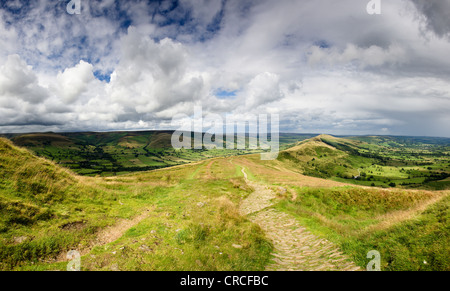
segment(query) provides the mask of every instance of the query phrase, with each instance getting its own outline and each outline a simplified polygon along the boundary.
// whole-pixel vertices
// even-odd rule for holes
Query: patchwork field
[[[66,133],[11,134],[4,134],[3,137],[8,138],[16,145],[27,148],[37,155],[53,161],[62,166],[70,169],[76,173],[85,176],[113,176],[127,173],[158,169],[216,157],[220,157],[256,153],[260,154],[261,150],[252,150],[248,149],[242,150],[229,149],[225,147],[221,150],[211,149],[186,149],[176,150],[172,148],[171,141],[172,131],[140,131],[142,132]],[[300,140],[308,139],[314,135],[288,134],[280,134],[280,149],[288,148]]]
[[[5,139],[0,140],[0,270],[66,270],[70,260],[69,251],[76,250],[81,254],[81,270],[308,270],[364,270],[368,262],[367,253],[375,249],[381,254],[381,270],[450,270],[450,205],[449,190],[437,190],[431,186],[442,181],[419,182],[420,190],[399,183],[392,187],[381,181],[380,187],[366,185],[367,180],[355,177],[364,173],[396,181],[418,178],[419,173],[425,175],[438,171],[446,173],[447,156],[434,153],[430,158],[440,166],[415,164],[392,157],[384,164],[378,165],[379,157],[371,158],[342,147],[347,143],[353,145],[353,140],[321,136],[300,140],[281,153],[277,160],[262,161],[259,154],[237,155],[211,158],[157,170],[93,177],[79,175],[53,161],[39,157]],[[117,140],[131,151],[139,149],[149,141],[123,136]],[[52,141],[42,149],[47,150],[56,144],[58,148],[76,146],[65,139],[52,137]],[[113,151],[118,149],[105,140],[103,148]],[[140,154],[129,160],[122,156],[124,163],[143,158]],[[85,153],[100,151],[79,145]],[[353,177],[341,178],[333,173],[349,174]],[[358,149],[366,147],[365,141],[358,141]],[[33,148],[41,147],[33,138]],[[30,139],[16,141],[31,144]],[[448,176],[440,180],[448,183]],[[99,139],[89,135],[86,139]],[[393,163],[401,163],[401,169]]]

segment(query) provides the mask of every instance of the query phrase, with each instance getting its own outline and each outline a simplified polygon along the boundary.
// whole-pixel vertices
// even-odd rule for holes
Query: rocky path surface
[[[243,215],[247,215],[251,221],[258,224],[265,231],[266,235],[272,242],[274,246],[273,261],[266,268],[267,271],[283,270],[298,271],[313,271],[328,270],[355,271],[361,269],[342,253],[336,245],[329,241],[318,237],[308,231],[298,223],[296,219],[290,215],[280,211],[270,208],[273,204],[272,199],[275,198],[275,193],[267,187],[258,183],[249,180],[244,169],[242,169],[246,183],[252,187],[255,191],[248,196],[240,205],[240,210]]]

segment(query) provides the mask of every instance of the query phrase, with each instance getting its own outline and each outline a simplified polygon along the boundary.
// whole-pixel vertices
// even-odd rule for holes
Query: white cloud
[[[267,72],[259,74],[255,77],[249,82],[247,87],[240,95],[245,101],[245,110],[256,108],[261,105],[265,104],[281,99],[283,96],[279,85],[280,77],[272,73]]]
[[[179,113],[192,114],[194,105],[201,105],[206,113],[234,113],[237,117],[249,113],[280,113],[283,130],[298,130],[314,132],[357,133],[383,132],[383,127],[393,134],[409,133],[450,135],[445,127],[433,125],[448,119],[449,101],[450,59],[446,56],[450,50],[450,42],[446,36],[448,23],[435,1],[429,5],[422,1],[384,1],[380,16],[366,14],[366,2],[352,0],[332,1],[328,0],[302,1],[289,0],[273,1],[210,1],[198,0],[160,3],[143,1],[86,1],[81,15],[68,15],[62,2],[43,0],[29,3],[18,12],[9,13],[6,8],[0,10],[0,130],[44,129],[75,130],[135,129],[144,127],[167,128],[171,117]],[[112,76],[109,83],[97,79],[99,73],[104,77]],[[217,95],[221,92],[234,92],[227,99]],[[423,33],[424,25],[421,20],[432,33]],[[429,18],[437,13],[438,19]]]
[[[16,49],[17,37],[17,33],[14,27],[6,27],[2,11],[0,9],[0,45],[1,49],[0,54],[0,61]]]
[[[90,84],[95,78],[93,74],[93,66],[87,62],[82,61],[74,67],[65,69],[64,72],[58,74],[56,78],[58,86],[58,94],[62,99],[64,103],[69,104],[75,102],[79,98],[82,93],[86,92],[89,88]]]
[[[31,66],[29,66],[21,59],[19,55],[10,55],[7,59],[6,63],[0,67],[0,98],[2,99],[2,103],[12,101],[19,99],[28,103],[37,104],[44,101],[48,96],[46,90],[39,85],[37,77],[33,71]]]
[[[374,45],[367,48],[362,48],[352,44],[348,44],[344,50],[340,51],[336,48],[322,48],[318,46],[312,46],[308,55],[308,63],[313,66],[318,65],[326,65],[330,66],[341,65],[355,65],[361,68],[370,67],[376,67],[386,65],[393,65],[405,62],[406,57],[405,50],[398,46],[393,45],[386,49]]]
[[[179,103],[190,102],[201,99],[203,91],[203,79],[200,73],[188,69],[188,52],[182,44],[166,38],[157,43],[148,37],[139,34],[135,28],[130,28],[128,34],[122,41],[122,57],[112,76],[110,83],[107,87],[107,93],[112,101],[122,105],[129,112],[134,112],[139,114],[154,113],[165,110]]]

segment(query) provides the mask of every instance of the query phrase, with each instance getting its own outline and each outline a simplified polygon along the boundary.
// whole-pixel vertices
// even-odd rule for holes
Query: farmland
[[[91,161],[88,157],[96,157],[95,163],[110,161],[102,158],[115,151],[114,160],[125,165],[136,151],[145,157],[148,140],[138,136],[121,133],[110,140],[83,134],[86,144],[74,143],[74,136],[55,135],[10,138],[16,143],[24,143],[29,149],[18,147],[6,139],[0,139],[0,219],[0,270],[65,270],[70,262],[69,252],[74,249],[81,254],[81,270],[327,270],[353,270],[366,268],[368,251],[375,250],[381,253],[381,270],[449,270],[449,205],[446,145],[441,142],[433,145],[408,145],[408,150],[431,153],[409,159],[404,157],[395,149],[378,143],[323,135],[310,138],[302,136],[292,143],[294,137],[285,136],[284,149],[275,160],[261,160],[260,154],[230,152],[217,157],[205,156],[215,153],[204,151],[193,159],[181,153],[173,153],[168,160],[184,157],[188,163],[162,167],[149,171],[145,166],[132,171],[90,173],[83,175],[63,166],[62,162],[36,156],[39,148],[62,158],[63,148],[72,153],[71,162]],[[158,139],[148,151],[163,153],[174,152]],[[440,180],[421,181],[424,176],[431,177],[434,172],[443,173]],[[417,179],[415,184],[401,184],[413,179]],[[296,248],[289,248],[290,242],[295,242]],[[166,154],[158,158],[165,163]]]

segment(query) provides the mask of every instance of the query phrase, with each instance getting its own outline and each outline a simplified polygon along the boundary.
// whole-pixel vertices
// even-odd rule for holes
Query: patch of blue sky
[[[234,99],[236,96],[238,91],[236,90],[232,91],[220,89],[214,93],[217,98],[220,99]]]
[[[93,72],[95,73],[94,74],[95,78],[96,78],[101,81],[107,81],[105,82],[109,83],[111,78],[111,74],[107,72],[107,73],[102,72],[98,70]]]

